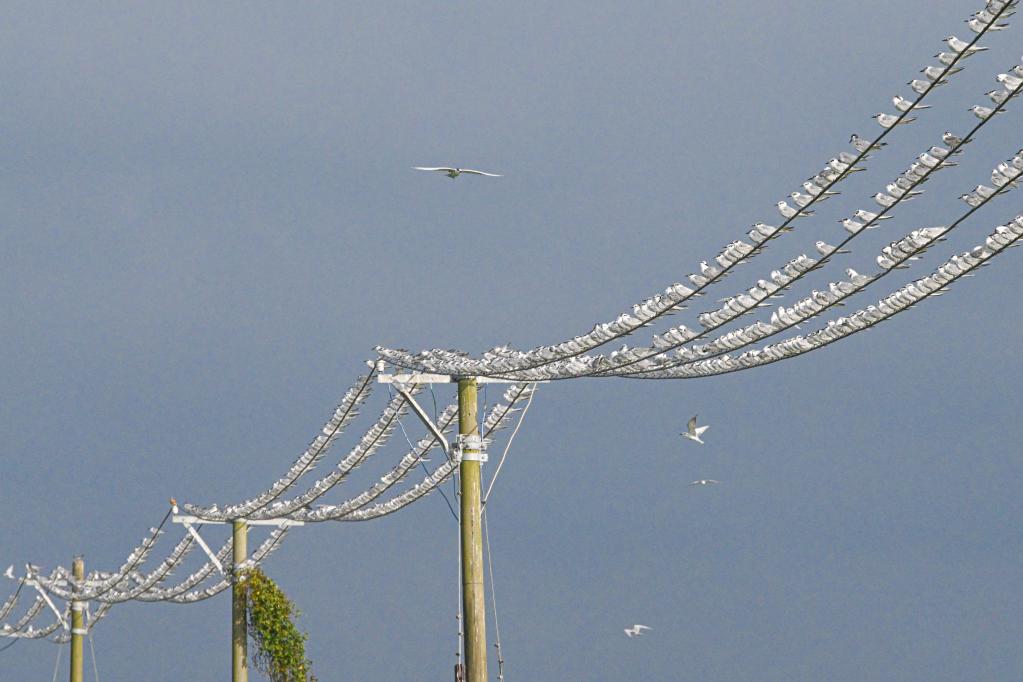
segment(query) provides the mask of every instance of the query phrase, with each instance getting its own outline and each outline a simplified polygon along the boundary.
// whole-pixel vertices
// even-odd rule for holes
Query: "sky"
[[[66,565],[81,552],[89,569],[112,570],[167,509],[167,500],[228,504],[265,490],[307,445],[379,345],[480,351],[505,342],[524,349],[578,335],[685,276],[756,222],[778,220],[774,205],[873,123],[952,33],[969,38],[964,21],[980,1],[816,3],[761,1],[605,3],[9,3],[0,32],[0,267],[0,564]],[[507,680],[1003,680],[1023,678],[1020,513],[1020,344],[1019,254],[1012,250],[947,295],[816,353],[748,372],[691,381],[582,380],[541,385],[488,504],[498,621]],[[361,524],[327,524],[297,529],[264,567],[296,603],[319,680],[450,679],[456,647],[457,527],[438,494],[392,516]],[[822,240],[840,240],[839,224],[949,129],[963,133],[976,122],[967,111],[1020,56],[1018,26],[983,40],[990,48],[927,100],[933,104],[841,188],[844,193],[674,321],[694,324],[696,314]],[[118,607],[93,631],[97,667],[104,680],[224,680],[229,676],[230,606],[227,594],[197,605],[131,604]],[[981,131],[959,162],[835,264],[871,273],[878,248],[916,227],[947,224],[966,210],[959,199],[1021,146],[1017,103]],[[855,301],[863,306],[964,248],[1023,210],[1022,195],[1008,194],[977,213],[909,273],[888,278]],[[0,654],[0,681],[50,679],[59,648],[25,640]],[[367,487],[405,452],[398,434],[332,501]],[[338,460],[387,399],[381,386],[325,467]],[[446,178],[409,167],[450,164],[502,173],[503,178]],[[711,425],[702,448],[677,436],[693,413]],[[837,267],[796,286],[798,297],[836,277]],[[633,622],[654,628],[639,639],[623,636]],[[689,488],[696,478],[718,478],[718,487]],[[211,543],[227,532],[207,527]]]

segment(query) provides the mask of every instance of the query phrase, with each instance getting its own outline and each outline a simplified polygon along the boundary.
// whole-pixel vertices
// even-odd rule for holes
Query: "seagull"
[[[700,437],[709,427],[709,425],[697,426],[697,415],[695,415],[688,421],[687,428],[687,432],[679,433],[682,437],[696,442],[700,444],[704,444]]]
[[[886,215],[882,215],[860,209],[853,213],[855,217],[868,223],[872,223],[881,220],[889,219],[893,216]]]
[[[501,175],[489,173],[477,170],[460,168],[440,167],[413,167],[414,170],[441,172],[453,179],[457,177],[461,174],[473,174],[491,177],[502,177]]]
[[[816,248],[821,255],[826,256],[836,254],[845,254],[852,253],[848,250],[844,249],[840,249],[827,243],[822,240],[820,240],[815,243]]]
[[[5,577],[11,580],[15,580],[14,569],[13,565],[9,565],[4,573],[4,577]]]
[[[900,95],[896,95],[892,100],[895,107],[901,112],[905,112],[911,109],[926,109],[931,108],[931,105],[927,105],[917,104],[913,101],[905,98]]]
[[[784,218],[789,219],[796,217],[804,217],[812,215],[814,211],[798,211],[790,206],[784,201],[780,201],[776,204],[780,213]]]
[[[978,105],[974,105],[969,109],[978,119],[985,120],[992,115],[995,111],[994,109]]]
[[[848,232],[855,234],[864,228],[864,224],[849,218],[839,221]],[[872,224],[866,229],[873,229],[878,226]]]
[[[865,152],[871,149],[881,149],[879,148],[888,144],[884,142],[872,144],[869,140],[860,137],[854,133],[851,136],[849,141],[858,152]]]
[[[635,636],[641,636],[643,630],[652,630],[652,628],[648,626],[640,624],[634,624],[633,628],[625,628],[624,631],[627,637],[631,638]]]
[[[884,113],[877,113],[874,117],[883,128],[890,128],[897,124],[907,124],[916,120],[915,117],[905,117],[900,120],[899,117]]]
[[[718,484],[721,482],[713,479],[700,479],[692,482],[688,486],[694,486],[698,485],[703,486],[714,484]]]
[[[950,132],[946,131],[943,135],[943,142],[951,147],[956,147],[961,145],[964,143],[963,139],[957,136]]]
[[[995,78],[1009,89],[1012,90],[1020,89],[1020,85],[1023,85],[1023,79],[1009,74],[1004,73],[999,75]]]
[[[989,49],[985,47],[975,46],[970,47],[968,43],[954,36],[945,37],[945,41],[953,51],[958,54],[966,50],[968,55]]]

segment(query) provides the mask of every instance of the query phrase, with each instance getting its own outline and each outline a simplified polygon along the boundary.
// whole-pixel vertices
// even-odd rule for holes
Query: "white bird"
[[[1005,103],[1010,97],[1011,93],[1006,90],[995,89],[985,93],[992,101],[994,103],[1000,105]]]
[[[920,71],[927,78],[932,81],[936,81],[944,75],[945,69],[933,65],[929,65]],[[951,75],[962,70],[960,66],[954,68],[950,68],[947,75]]]
[[[898,203],[897,199],[889,195],[882,192],[879,192],[874,195],[875,202],[880,206],[884,208],[889,208]]]
[[[833,246],[822,240],[820,240],[815,243],[815,247],[822,256],[827,256],[835,254],[845,254],[852,253],[848,250],[836,248],[838,247]]]
[[[931,88],[933,84],[929,81],[917,79],[913,79],[907,83],[911,88],[913,90],[919,94],[926,94]]]
[[[854,216],[868,223],[872,223],[881,220],[889,219],[893,216],[885,215],[881,215],[860,209],[854,212]]]
[[[976,46],[971,47],[967,50],[969,43],[954,36],[945,37],[945,41],[954,52],[961,54],[965,49],[968,56],[969,55],[981,51],[987,50],[989,48]]]
[[[684,438],[691,440],[700,444],[704,444],[700,437],[709,427],[709,425],[697,426],[697,415],[694,415],[688,422],[687,427],[687,431],[679,434]]]
[[[897,95],[892,98],[893,104],[900,112],[905,112],[915,108],[921,110],[931,108],[931,105],[916,104],[911,100],[905,98],[900,95]]]
[[[947,131],[943,133],[943,140],[945,144],[951,147],[959,146],[964,143],[962,138],[959,137],[950,132]]]
[[[793,192],[789,195],[793,202],[801,208],[805,207],[814,201],[814,197],[809,195],[804,194],[797,192]]]
[[[4,573],[4,577],[12,580],[16,579],[14,573],[14,569],[13,565],[9,565]]]
[[[634,624],[633,628],[625,628],[624,631],[627,637],[631,638],[635,636],[641,636],[643,630],[652,630],[652,628],[648,626],[640,624]]]
[[[995,78],[1009,89],[1014,90],[1018,89],[1023,82],[1023,79],[1006,73],[999,74],[999,75]]]
[[[836,191],[826,190],[810,181],[806,181],[801,184],[810,196],[816,197],[822,194],[824,198],[841,194]]]
[[[994,114],[995,110],[991,108],[985,107],[978,105],[974,105],[969,109],[978,119],[985,120]]]
[[[864,228],[864,224],[858,222],[849,218],[839,221],[848,232],[855,234]],[[876,225],[871,225],[866,229],[872,229],[876,228]]]
[[[501,175],[489,173],[477,170],[460,168],[440,167],[412,167],[416,170],[440,172],[445,174],[450,178],[455,178],[462,174],[473,174],[491,177],[502,177]]]
[[[907,124],[916,120],[915,117],[907,117],[900,119],[896,116],[884,113],[877,113],[874,117],[883,128],[890,128],[897,124]]]
[[[704,486],[714,484],[719,484],[720,482],[716,480],[712,479],[699,479],[693,481],[687,485],[692,486],[699,485]]]
[[[855,133],[851,135],[849,142],[858,151],[862,153],[872,149],[876,150],[883,146],[887,146],[887,143],[883,142],[871,145],[871,141],[860,137]]]
[[[985,22],[976,17],[973,17],[966,21],[969,28],[974,32],[979,34],[985,31],[998,31],[1005,30],[1008,26],[1008,24],[997,24]]]
[[[712,266],[706,261],[701,261],[699,265],[700,266],[701,274],[711,279],[717,276],[720,272],[718,269]]]
[[[781,215],[787,219],[790,219],[796,217],[805,217],[813,214],[813,211],[798,211],[790,206],[784,201],[777,202],[777,207]]]

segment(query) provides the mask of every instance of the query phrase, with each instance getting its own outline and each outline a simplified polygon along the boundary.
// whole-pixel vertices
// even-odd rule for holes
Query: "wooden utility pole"
[[[481,522],[481,472],[482,442],[477,419],[477,383],[475,378],[459,378],[458,383],[459,427],[459,444],[461,449],[460,478],[460,502],[463,608],[465,622],[464,639],[466,678],[467,682],[487,682],[487,655],[485,618],[483,556]]]
[[[71,631],[70,682],[84,682],[84,675],[83,636],[86,632],[84,618],[84,602],[72,599],[71,614]],[[77,585],[83,585],[85,576],[84,561],[81,557],[74,557],[72,565],[72,574]],[[75,593],[81,588],[75,588]]]
[[[239,568],[247,558],[247,523],[243,520],[234,520],[232,524],[233,532],[232,635],[232,682],[248,682],[247,651],[247,606],[241,572]]]

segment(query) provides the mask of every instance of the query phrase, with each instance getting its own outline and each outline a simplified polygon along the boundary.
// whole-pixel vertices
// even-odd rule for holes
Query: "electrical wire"
[[[58,646],[56,655],[52,681],[57,682],[59,670],[61,655],[64,647]]]
[[[92,630],[93,620],[88,604],[86,606],[85,613],[87,620],[87,633],[90,649],[91,658],[95,682],[99,682],[99,676],[94,647]]]
[[[483,534],[486,548],[491,594],[491,607],[493,612],[495,629],[495,646],[498,664],[498,682],[504,681],[503,667],[504,661],[501,644],[500,632],[498,615],[496,603],[496,594],[493,570],[492,552],[490,545],[487,515],[485,510],[481,510],[483,526]]]
[[[506,444],[497,466],[482,500],[481,507],[485,507],[495,483],[503,465],[512,443],[519,429],[530,406],[536,391],[536,383],[534,382],[525,406],[522,411],[518,421]]]

